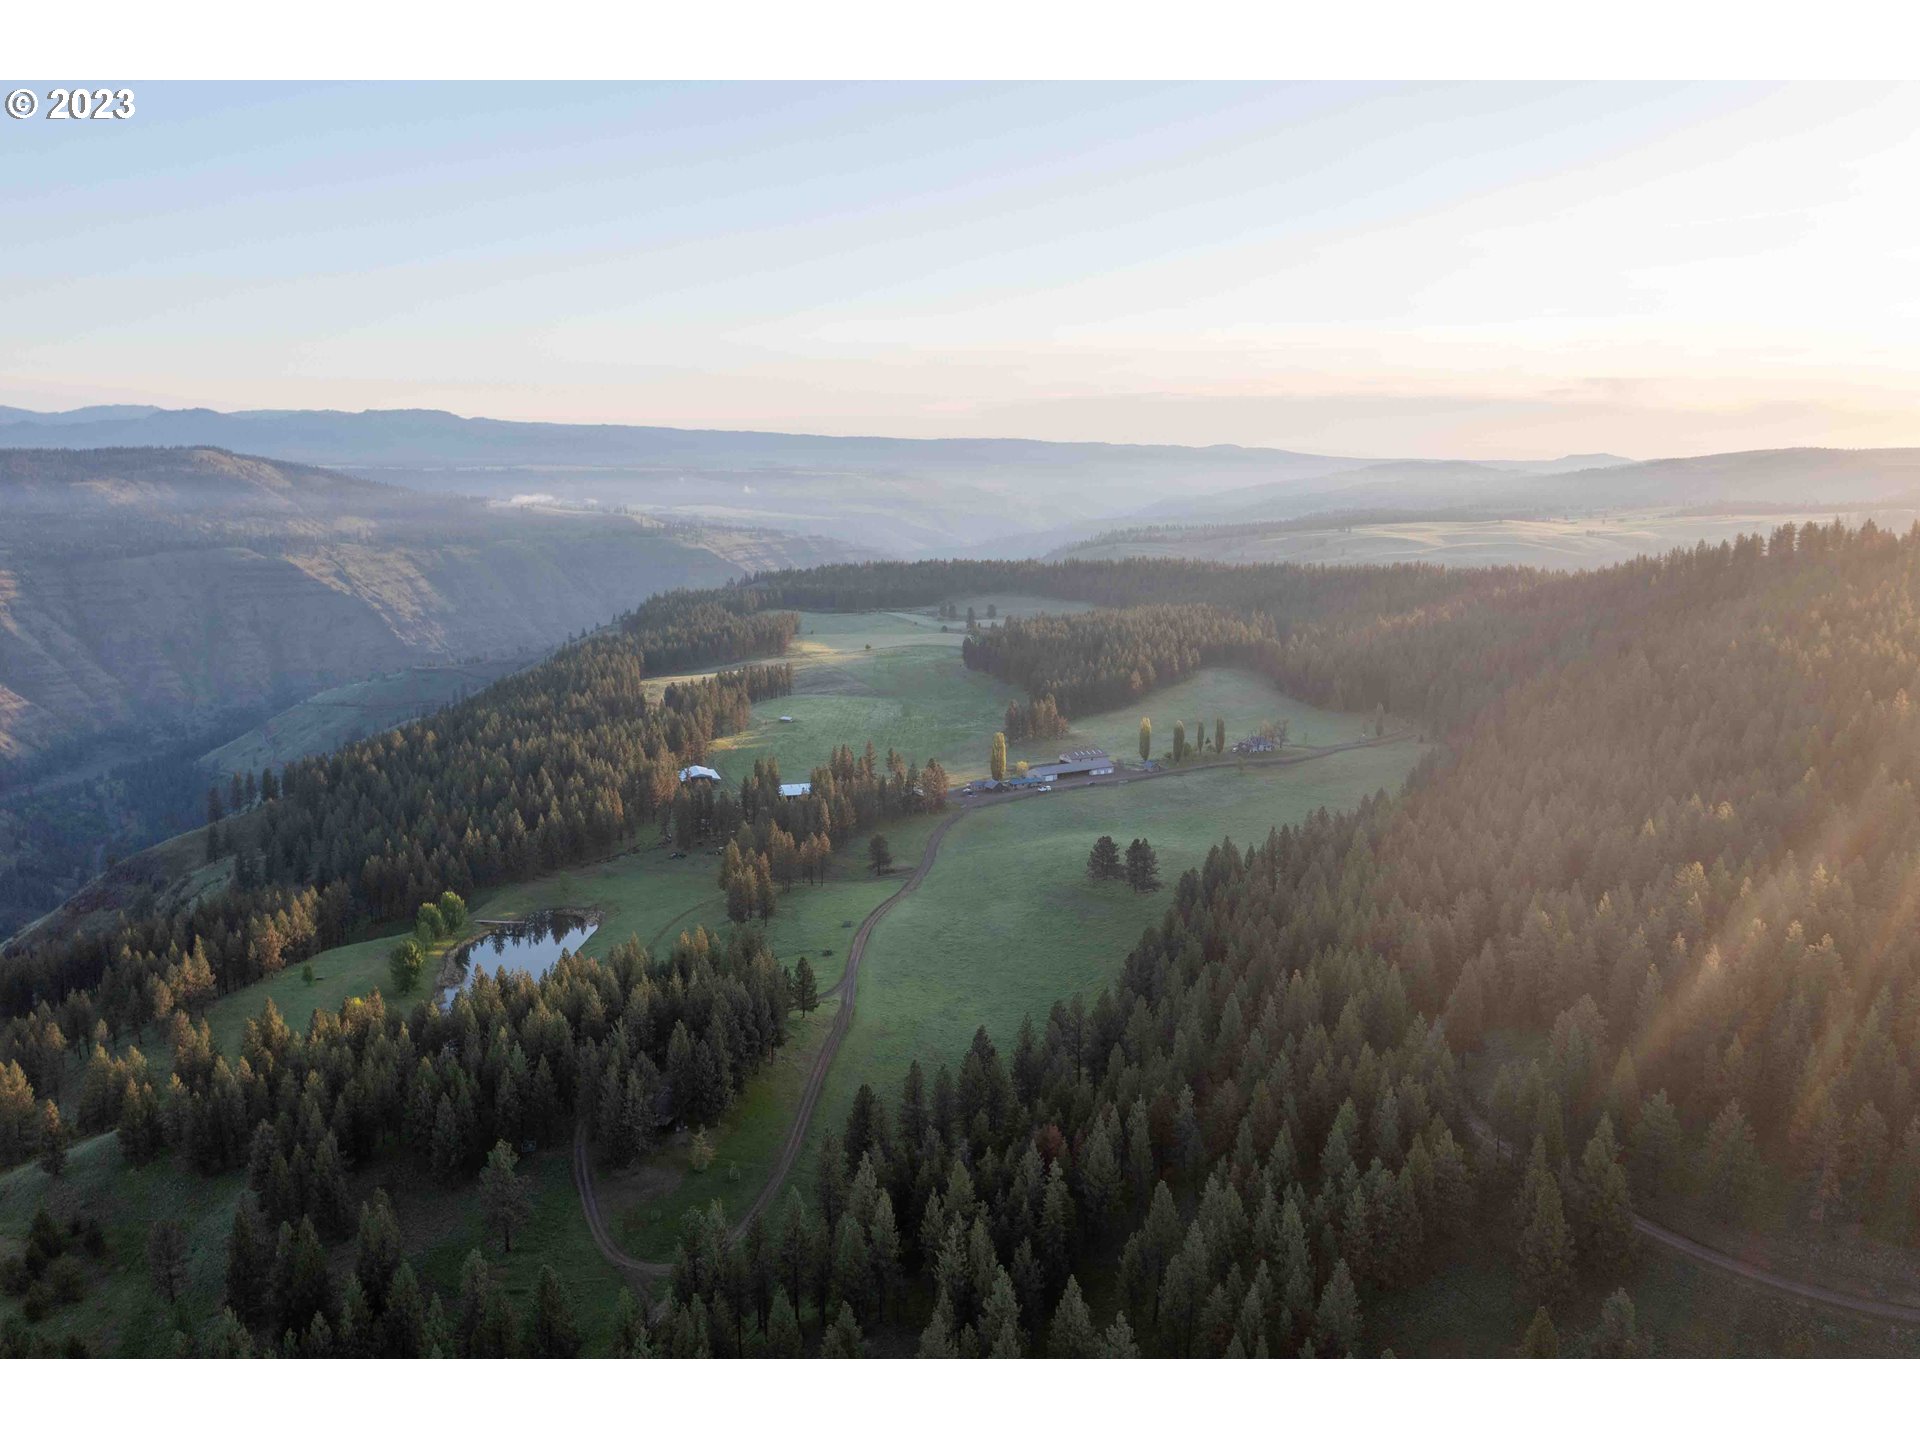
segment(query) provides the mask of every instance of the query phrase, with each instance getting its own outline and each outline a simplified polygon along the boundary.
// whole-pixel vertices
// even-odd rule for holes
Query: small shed
[[[704,765],[691,765],[680,769],[678,777],[680,782],[684,784],[694,780],[702,780],[718,783],[722,778],[717,770]]]

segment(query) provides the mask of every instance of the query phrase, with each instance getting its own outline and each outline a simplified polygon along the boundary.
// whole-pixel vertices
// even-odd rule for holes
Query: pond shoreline
[[[478,932],[448,950],[441,958],[433,990],[434,1000],[450,1005],[452,996],[464,987],[468,980],[469,956],[475,947],[487,942],[497,933],[526,931],[535,926],[550,930],[557,925],[568,931],[582,929],[594,932],[605,922],[604,912],[597,907],[562,906],[535,912],[519,919],[475,921]]]

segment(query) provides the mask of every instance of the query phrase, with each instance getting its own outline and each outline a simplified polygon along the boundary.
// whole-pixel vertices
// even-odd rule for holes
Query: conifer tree
[[[803,1345],[801,1327],[785,1285],[779,1285],[774,1292],[767,1328],[767,1354],[773,1358],[796,1359],[802,1355]]]
[[[844,1301],[838,1307],[833,1323],[823,1337],[820,1352],[820,1358],[860,1358],[865,1352],[864,1339],[852,1306]]]
[[[1007,772],[1007,742],[1004,732],[996,732],[990,745],[989,762],[989,770],[992,779],[997,782],[1005,780]]]
[[[354,1271],[373,1311],[378,1314],[385,1310],[389,1290],[402,1259],[401,1235],[389,1199],[384,1190],[376,1190],[370,1202],[362,1206],[356,1243]]]
[[[1588,1352],[1596,1358],[1642,1358],[1648,1353],[1647,1343],[1638,1331],[1635,1307],[1624,1289],[1617,1289],[1603,1303],[1598,1323],[1588,1342]]]
[[[1552,1307],[1564,1297],[1572,1281],[1573,1245],[1565,1220],[1559,1188],[1551,1173],[1545,1169],[1541,1149],[1535,1148],[1535,1171],[1529,1175],[1528,1188],[1533,1196],[1531,1211],[1517,1241],[1522,1294],[1539,1306]]]
[[[537,1280],[532,1307],[528,1315],[524,1347],[527,1354],[534,1358],[575,1358],[580,1352],[581,1338],[571,1305],[553,1267],[543,1264]]]
[[[425,1355],[427,1350],[428,1313],[425,1298],[411,1265],[403,1260],[392,1274],[384,1308],[377,1307],[379,1331],[378,1353],[384,1357],[399,1358],[417,1358]]]
[[[1102,881],[1121,878],[1125,872],[1125,866],[1116,843],[1111,835],[1102,835],[1096,841],[1090,853],[1087,868],[1089,877],[1097,881]]]
[[[1125,873],[1129,886],[1137,892],[1147,892],[1160,888],[1157,857],[1149,843],[1143,839],[1137,838],[1131,842],[1126,854]]]
[[[1130,1325],[1124,1312],[1120,1312],[1102,1336],[1102,1358],[1123,1360],[1139,1358],[1140,1353]]]
[[[518,1157],[508,1143],[503,1140],[496,1143],[489,1155],[481,1176],[482,1201],[488,1229],[498,1231],[504,1249],[511,1254],[513,1233],[531,1217],[530,1182],[517,1174]]]
[[[50,1099],[42,1105],[39,1128],[40,1133],[39,1156],[41,1167],[48,1175],[57,1179],[63,1174],[67,1164],[69,1144],[67,1131],[58,1106]]]
[[[1346,1262],[1343,1258],[1335,1263],[1332,1274],[1322,1292],[1314,1317],[1313,1338],[1318,1353],[1337,1357],[1352,1354],[1359,1337],[1361,1314],[1359,1298]]]
[[[1582,1265],[1592,1274],[1608,1279],[1622,1274],[1630,1260],[1634,1245],[1633,1217],[1626,1172],[1618,1161],[1610,1118],[1603,1114],[1583,1154],[1576,1187],[1578,1197],[1574,1243]]]
[[[177,1299],[186,1284],[188,1251],[185,1229],[179,1220],[168,1218],[150,1224],[147,1242],[147,1257],[150,1276],[156,1289],[170,1306]]]
[[[1076,1278],[1069,1276],[1054,1315],[1048,1334],[1048,1355],[1055,1359],[1081,1359],[1094,1358],[1100,1354],[1101,1344]]]
[[[1150,762],[1152,757],[1152,723],[1150,719],[1143,717],[1139,723],[1138,750],[1142,762]]]
[[[817,978],[807,956],[801,955],[796,962],[792,983],[792,1003],[794,1008],[805,1014],[809,1014],[819,1006],[819,996]]]
[[[650,1358],[652,1351],[647,1322],[630,1286],[622,1286],[616,1304],[613,1354],[615,1358],[635,1359]]]
[[[267,1314],[272,1262],[271,1246],[254,1191],[249,1189],[242,1191],[228,1236],[225,1281],[226,1308],[248,1324],[255,1323]]]
[[[1547,1308],[1543,1305],[1537,1308],[1521,1342],[1518,1352],[1519,1358],[1559,1358],[1560,1346],[1557,1332]]]

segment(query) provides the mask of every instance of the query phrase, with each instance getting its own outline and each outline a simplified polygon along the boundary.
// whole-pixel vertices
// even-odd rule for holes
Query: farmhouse
[[[797,798],[811,796],[812,788],[810,781],[797,783],[784,783],[779,786],[779,793],[782,798]]]
[[[703,765],[690,765],[680,770],[678,778],[684,784],[694,780],[703,780],[717,783],[722,779],[718,771]]]
[[[1278,748],[1275,741],[1266,737],[1255,737],[1239,741],[1230,748],[1237,754],[1271,754]]]
[[[1056,762],[1037,762],[1029,766],[1028,777],[1047,782],[1078,776],[1101,776],[1114,774],[1116,764],[1104,749],[1080,749],[1063,753]]]

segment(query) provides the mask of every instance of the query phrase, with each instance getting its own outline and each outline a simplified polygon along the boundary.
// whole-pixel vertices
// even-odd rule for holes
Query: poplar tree
[[[991,778],[997,782],[1005,780],[1007,771],[1007,742],[1004,732],[996,732],[990,745],[989,766]]]
[[[1141,760],[1146,763],[1152,759],[1152,719],[1143,717],[1139,722],[1138,741],[1138,749]]]

